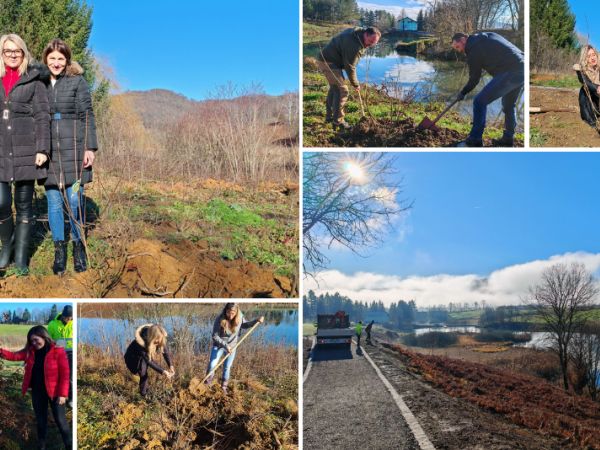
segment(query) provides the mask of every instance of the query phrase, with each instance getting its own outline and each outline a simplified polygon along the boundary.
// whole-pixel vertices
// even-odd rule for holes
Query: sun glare
[[[344,164],[344,169],[348,175],[351,180],[356,183],[361,183],[365,181],[366,175],[364,169],[360,165],[353,161],[346,161]]]

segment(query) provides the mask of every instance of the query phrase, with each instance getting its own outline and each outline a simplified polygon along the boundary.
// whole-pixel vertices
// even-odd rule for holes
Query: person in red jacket
[[[0,348],[0,358],[12,361],[25,361],[25,370],[22,391],[24,396],[29,388],[32,393],[32,404],[36,417],[39,448],[46,449],[47,424],[48,420],[48,404],[50,404],[54,419],[59,429],[66,449],[71,449],[71,432],[66,419],[65,405],[69,392],[69,380],[70,376],[68,360],[64,349],[56,346],[44,326],[38,325],[30,329],[27,336],[27,343],[24,349],[17,352],[13,352]]]

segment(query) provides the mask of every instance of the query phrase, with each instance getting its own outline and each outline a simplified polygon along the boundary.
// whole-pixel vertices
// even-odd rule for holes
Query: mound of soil
[[[362,117],[358,123],[348,130],[341,131],[332,138],[335,145],[349,147],[454,147],[468,137],[455,130],[441,127],[434,129],[420,129],[417,124],[410,118],[401,120],[379,119],[371,117]],[[490,147],[494,146],[490,139],[484,139],[484,147]],[[516,139],[514,147],[523,147],[523,141]]]
[[[437,130],[419,129],[417,124],[411,119],[396,121],[388,119],[377,119],[370,117],[362,117],[359,122],[350,129],[339,133],[335,139],[339,145],[362,147],[442,147],[453,146],[466,138],[459,132],[445,128],[441,128]]]
[[[128,246],[125,256],[117,261],[111,261],[109,267],[103,268],[91,269],[81,274],[72,273],[63,277],[51,276],[8,277],[0,281],[0,289],[5,297],[38,297],[42,294],[48,298],[96,297],[119,298],[129,297],[196,298],[283,298],[297,295],[297,288],[291,280],[243,259],[228,261],[206,248],[205,244],[186,241],[168,244],[156,240],[138,239]]]

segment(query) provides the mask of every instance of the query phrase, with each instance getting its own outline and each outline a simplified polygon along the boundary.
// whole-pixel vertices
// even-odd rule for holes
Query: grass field
[[[322,41],[329,39],[339,32],[354,25],[349,24],[329,23],[319,23],[319,24],[307,22],[303,22],[303,44]]]
[[[32,327],[32,325],[12,324],[0,324],[0,337],[11,336],[26,337],[27,333]]]

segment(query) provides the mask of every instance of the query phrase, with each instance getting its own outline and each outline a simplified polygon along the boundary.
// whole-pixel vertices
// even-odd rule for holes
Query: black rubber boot
[[[1,221],[0,222],[0,239],[2,246],[0,253],[0,270],[3,270],[7,268],[11,261],[12,254],[14,249],[14,226],[13,217],[11,216]]]
[[[74,270],[79,273],[87,270],[87,257],[85,247],[82,241],[73,241],[73,250]]]
[[[15,231],[15,265],[19,275],[27,275],[29,271],[28,265],[29,261],[29,257],[32,225],[31,221],[24,222],[26,221],[19,222],[18,220]]]
[[[53,274],[62,274],[66,271],[67,257],[67,249],[65,241],[54,241],[55,248],[53,268]]]
[[[514,138],[511,136],[504,135],[499,139],[493,139],[491,144],[495,147],[513,147],[514,145]]]

